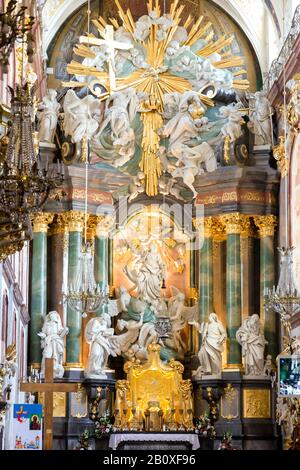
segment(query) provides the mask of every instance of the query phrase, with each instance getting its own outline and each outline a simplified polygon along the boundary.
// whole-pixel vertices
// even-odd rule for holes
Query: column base
[[[222,372],[243,372],[244,370],[244,368],[242,364],[225,364],[227,365],[223,366]]]

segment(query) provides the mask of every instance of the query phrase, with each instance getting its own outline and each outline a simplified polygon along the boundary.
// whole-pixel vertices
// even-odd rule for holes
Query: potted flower
[[[79,436],[78,441],[78,442],[74,448],[74,450],[92,450],[91,445],[90,447],[88,440],[89,442],[90,435],[88,429],[84,429],[86,430]]]
[[[235,450],[232,446],[232,433],[230,432],[224,432],[223,437],[219,445],[218,450]]]
[[[108,442],[110,434],[114,431],[113,420],[113,416],[112,418],[109,414],[105,414],[105,415],[98,418],[95,423],[94,434],[96,441],[95,440],[96,449],[108,449]]]
[[[216,436],[216,432],[207,413],[203,414],[205,415],[201,415],[198,419],[197,417],[194,422],[195,426],[195,432],[199,434],[200,449],[205,450],[213,450],[214,444],[214,440]]]

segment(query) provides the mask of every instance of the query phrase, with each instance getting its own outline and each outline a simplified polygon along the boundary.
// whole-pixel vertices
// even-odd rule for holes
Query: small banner
[[[14,441],[13,448],[15,450],[42,450],[42,405],[38,404],[14,404],[13,421],[13,437]]]

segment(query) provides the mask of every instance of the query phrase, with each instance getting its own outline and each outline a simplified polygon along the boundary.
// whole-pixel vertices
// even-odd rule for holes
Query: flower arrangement
[[[90,429],[85,429],[85,431],[79,436],[78,441],[73,450],[92,450],[92,448],[89,444],[89,439],[91,438],[100,439],[108,435],[114,431],[114,425],[113,427],[114,418],[107,413],[105,415],[98,418],[97,419],[94,424],[94,429],[88,430]]]
[[[89,433],[88,429],[84,429],[86,430],[79,436],[78,442],[74,448],[74,450],[92,450],[92,449],[88,442],[90,437],[90,433]]]
[[[104,436],[108,435],[112,433],[114,429],[113,422],[113,418],[109,414],[105,414],[105,415],[98,418],[95,423],[95,427],[94,431],[96,439],[100,439]]]
[[[224,432],[223,437],[218,448],[218,450],[235,450],[232,446],[232,433],[228,432]]]
[[[201,417],[195,419],[195,432],[199,434],[201,437],[205,437],[210,439],[214,439],[216,436],[216,432],[214,427],[211,423],[211,421],[207,413],[204,413],[206,414],[199,416]]]

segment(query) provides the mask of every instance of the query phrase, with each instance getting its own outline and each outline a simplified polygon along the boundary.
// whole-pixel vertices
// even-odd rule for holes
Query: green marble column
[[[213,249],[212,226],[212,217],[207,217],[204,222],[204,238],[203,245],[199,253],[199,257],[200,261],[199,266],[199,308],[200,322],[207,321],[209,315],[213,310]]]
[[[199,231],[203,231],[203,244],[199,250],[199,322],[207,321],[209,315],[213,310],[213,240],[212,235],[213,221],[212,217],[207,217],[204,221],[202,220],[195,221],[195,225]]]
[[[241,348],[236,339],[236,332],[241,325],[242,321],[241,306],[241,235],[242,230],[243,216],[237,213],[220,216],[222,221],[225,226],[227,236],[226,243],[226,304],[227,336],[227,368],[240,368],[242,363],[241,352]]]
[[[272,311],[265,311],[264,306],[264,293],[266,288],[272,289],[275,284],[275,263],[274,240],[274,234],[277,223],[277,217],[270,215],[264,216],[257,216],[253,219],[259,230],[260,242],[260,316],[264,324],[264,333],[268,344],[266,347],[267,353],[272,355],[273,360],[274,362],[278,353],[277,338],[277,331],[276,327],[277,321],[277,314]]]
[[[79,265],[79,260],[82,243],[82,233],[84,221],[84,212],[71,211],[66,214],[67,229],[69,233],[68,256],[68,280],[69,286],[75,280]],[[82,320],[81,313],[77,312],[69,307],[67,307],[67,324],[69,331],[66,341],[66,360],[68,368],[82,368],[82,337],[81,333],[82,325]]]
[[[50,237],[50,242],[51,256],[48,263],[50,266],[50,278],[48,284],[49,289],[48,294],[48,304],[50,310],[56,310],[60,315],[62,321],[64,321],[63,316],[64,307],[62,301],[62,290],[64,275],[64,263],[66,262],[67,254],[67,242],[65,235],[66,228],[63,213],[55,216],[54,220],[50,227],[49,233]]]
[[[113,223],[113,219],[109,216],[99,216],[98,219],[95,237],[94,264],[94,269],[95,279],[98,284],[103,288],[109,289],[110,280],[109,277],[109,241],[109,234]],[[95,315],[99,316],[103,312],[103,308],[107,308],[103,304],[98,310]]]
[[[42,352],[41,354],[40,337],[36,334],[40,332],[43,324],[43,319],[47,313],[47,238],[48,224],[53,220],[53,215],[46,213],[39,213],[35,215],[33,223],[32,261],[31,276],[31,310],[30,333],[30,342],[29,346],[30,356],[30,364],[36,367],[38,367],[41,361]]]
[[[95,247],[94,254],[95,252],[94,270],[95,278],[96,282],[103,286],[108,284],[108,237],[104,235],[98,236],[96,233],[95,242]]]

